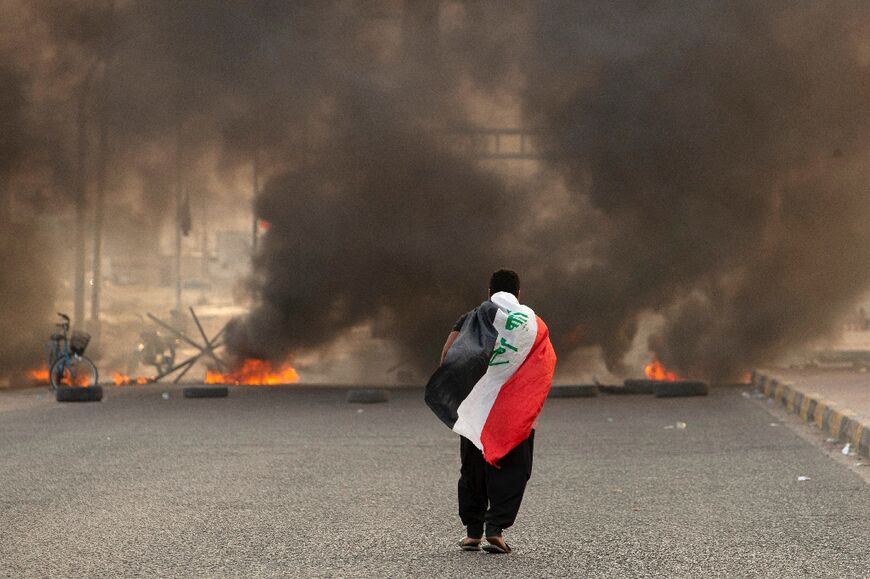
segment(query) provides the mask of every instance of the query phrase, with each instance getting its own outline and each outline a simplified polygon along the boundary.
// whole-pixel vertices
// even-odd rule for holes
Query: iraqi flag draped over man
[[[504,456],[528,437],[549,393],[556,362],[556,356],[549,338],[548,328],[532,309],[519,303],[515,296],[507,292],[497,292],[466,316],[456,339],[446,355],[442,364],[429,380],[425,393],[426,403],[447,426],[470,441],[481,450],[486,461],[494,466]]]

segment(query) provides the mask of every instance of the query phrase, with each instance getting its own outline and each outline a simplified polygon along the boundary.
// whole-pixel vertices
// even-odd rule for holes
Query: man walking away
[[[460,318],[448,336],[442,351],[441,364],[426,385],[425,402],[445,424],[460,435],[461,466],[458,493],[460,518],[467,529],[467,536],[459,543],[462,550],[479,551],[484,535],[486,539],[483,549],[490,553],[503,554],[511,551],[502,533],[515,522],[532,466],[535,421],[549,392],[556,361],[546,324],[530,308],[519,303],[520,279],[514,271],[502,269],[492,274],[489,287],[490,298]]]

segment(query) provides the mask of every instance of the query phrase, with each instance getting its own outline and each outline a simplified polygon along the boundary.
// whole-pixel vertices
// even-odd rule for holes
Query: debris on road
[[[852,448],[851,443],[847,443],[843,448],[841,452],[842,452],[843,455],[847,455],[851,454],[851,452]]]
[[[224,346],[224,334],[226,330],[226,323],[215,336],[209,339],[204,330],[202,325],[193,308],[189,306],[189,311],[204,342],[204,346],[189,337],[182,331],[163,321],[150,313],[146,315],[154,322],[174,335],[180,340],[195,348],[198,352],[194,355],[179,363],[173,365],[160,372],[151,380],[155,383],[163,378],[177,372],[173,382],[177,384],[190,369],[201,359],[210,358],[219,371],[223,371],[229,365],[223,358],[217,355],[216,350]],[[173,363],[175,359],[173,354]]]
[[[808,481],[812,479],[808,476],[798,476],[797,479],[800,482]]]

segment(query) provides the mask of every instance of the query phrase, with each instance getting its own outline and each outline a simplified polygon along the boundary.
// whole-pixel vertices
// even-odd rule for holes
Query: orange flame
[[[299,382],[299,375],[290,364],[286,362],[274,368],[269,361],[256,359],[246,359],[241,368],[226,374],[212,371],[207,371],[204,383],[213,384],[275,385]]]
[[[27,371],[25,373],[26,377],[36,384],[50,384],[50,372],[45,364],[41,368]],[[60,380],[60,384],[66,386],[71,386],[71,373],[67,368]],[[89,387],[89,377],[86,375],[77,376],[76,382],[76,386]]]
[[[135,378],[131,378],[130,376],[117,372],[113,372],[113,381],[115,385],[127,385],[135,383],[141,385],[147,384],[152,380],[146,377],[140,376]]]
[[[651,380],[672,382],[673,381],[677,381],[682,379],[679,375],[666,369],[662,363],[655,357],[652,362],[645,367],[644,371],[647,378]]]
[[[26,377],[35,383],[40,384],[49,384],[49,370],[47,365],[43,365],[40,369],[30,370],[26,372]]]
[[[60,384],[64,386],[69,386],[73,385],[71,381],[71,371],[67,368],[64,372],[60,380]],[[89,378],[87,375],[78,375],[76,378],[76,386],[83,387],[90,387]]]

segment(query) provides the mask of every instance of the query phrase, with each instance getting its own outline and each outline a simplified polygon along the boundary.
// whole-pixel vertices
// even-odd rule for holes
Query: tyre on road
[[[654,395],[657,397],[676,397],[703,396],[707,395],[709,390],[707,383],[696,381],[676,381],[674,382],[658,382],[655,384]]]
[[[100,385],[86,387],[76,386],[59,386],[56,390],[56,401],[61,402],[97,402],[102,400],[103,394],[103,389]]]
[[[584,384],[580,385],[567,385],[553,386],[550,390],[548,398],[581,398],[594,397],[598,395],[598,385],[592,384]]]
[[[653,380],[645,379],[626,379],[624,382],[625,393],[630,394],[654,394],[655,385],[659,382]]]
[[[599,391],[606,394],[613,394],[618,395],[627,394],[631,393],[622,385],[606,385],[602,384],[598,386]]]
[[[185,387],[182,392],[184,398],[223,398],[228,396],[228,388],[224,386],[219,387]]]
[[[390,397],[389,392],[384,389],[352,389],[347,392],[346,401],[349,403],[367,404],[376,403],[384,403],[389,401]]]

